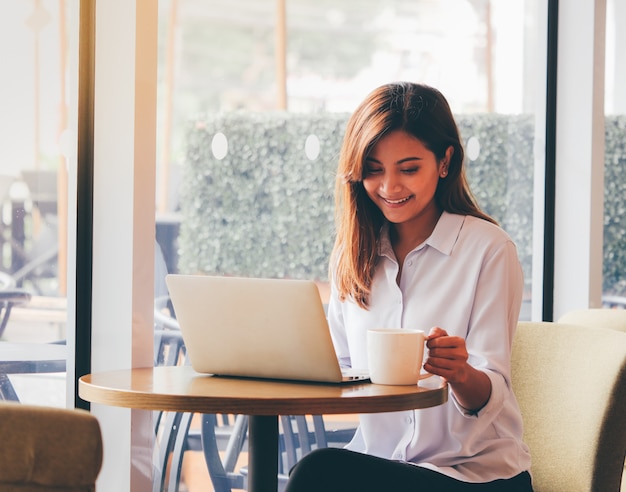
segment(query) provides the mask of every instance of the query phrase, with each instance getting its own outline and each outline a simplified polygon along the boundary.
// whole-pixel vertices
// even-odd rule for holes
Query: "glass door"
[[[0,356],[8,373],[4,377],[4,399],[16,399],[24,403],[60,406],[73,405],[73,399],[66,396],[66,363],[68,351],[67,339],[73,328],[68,325],[67,309],[69,248],[75,237],[68,225],[74,212],[71,197],[73,160],[75,156],[75,105],[77,78],[77,35],[78,1],[35,0],[19,2],[4,2],[0,8],[0,56],[4,74],[0,82],[0,132],[2,144],[0,148],[0,269],[3,278],[4,314],[8,316],[0,334]]]

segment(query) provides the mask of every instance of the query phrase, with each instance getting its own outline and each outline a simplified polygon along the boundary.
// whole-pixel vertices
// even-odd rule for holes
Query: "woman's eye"
[[[379,174],[382,172],[382,169],[380,168],[367,167],[365,171],[366,176],[372,175]]]
[[[413,174],[417,172],[419,168],[417,167],[411,167],[409,168],[405,168],[401,170],[402,173],[407,174]]]

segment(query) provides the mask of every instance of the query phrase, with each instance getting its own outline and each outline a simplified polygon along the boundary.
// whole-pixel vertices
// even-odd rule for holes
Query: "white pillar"
[[[94,211],[92,372],[153,365],[153,291],[154,277],[156,124],[157,40],[157,2],[149,0],[108,0],[96,3],[94,161]],[[104,439],[104,461],[97,488],[104,491],[151,491],[152,442],[151,412],[129,410],[93,404],[92,409],[100,420]]]
[[[601,306],[604,167],[604,86],[605,64],[605,22],[606,0],[572,0],[559,3],[557,100],[555,259],[554,319],[573,308],[596,307]]]

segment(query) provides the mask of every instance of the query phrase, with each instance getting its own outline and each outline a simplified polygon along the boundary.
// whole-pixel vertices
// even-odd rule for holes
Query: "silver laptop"
[[[192,367],[200,373],[229,376],[297,380],[335,383],[368,379],[366,374],[340,368],[333,345],[318,289],[314,282],[305,280],[252,278],[170,274],[165,278]]]

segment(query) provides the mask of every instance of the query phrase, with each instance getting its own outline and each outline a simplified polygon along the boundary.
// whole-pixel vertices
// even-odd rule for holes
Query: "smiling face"
[[[399,227],[409,226],[416,231],[434,227],[441,212],[435,203],[435,193],[439,180],[447,176],[447,167],[452,151],[451,146],[442,161],[438,162],[435,156],[420,140],[401,130],[396,130],[382,137],[375,145],[365,161],[363,184],[368,196],[381,211],[387,220]]]

